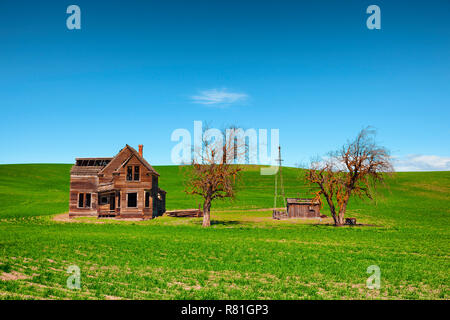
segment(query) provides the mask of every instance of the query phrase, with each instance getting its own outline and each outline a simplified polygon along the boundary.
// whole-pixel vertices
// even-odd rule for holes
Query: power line
[[[275,160],[278,162],[279,168],[275,176],[275,180],[274,197],[274,209],[275,211],[277,207],[278,187],[278,175],[280,178],[280,182],[281,196],[283,200],[283,204],[285,209],[286,207],[286,202],[284,186],[283,182],[282,167],[282,162],[283,160],[281,156],[281,146],[278,147],[279,151],[278,159]]]

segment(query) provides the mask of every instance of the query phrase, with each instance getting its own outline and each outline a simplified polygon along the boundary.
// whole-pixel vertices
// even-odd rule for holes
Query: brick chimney
[[[143,146],[141,143],[139,146],[139,154],[142,158],[143,156]]]

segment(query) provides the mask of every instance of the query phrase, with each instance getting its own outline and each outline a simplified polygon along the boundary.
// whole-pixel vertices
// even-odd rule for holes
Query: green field
[[[75,222],[55,221],[53,215],[68,212],[69,165],[0,165],[0,299],[256,299],[449,299],[449,234],[450,172],[398,173],[376,203],[357,200],[351,201],[347,216],[356,217],[360,223],[375,225],[338,228],[328,225],[331,219],[278,221],[271,219],[271,211],[262,209],[273,206],[273,177],[259,175],[259,166],[246,166],[237,200],[213,203],[212,228],[201,228],[201,218],[189,219],[162,217],[149,221],[120,221],[107,219],[79,218]],[[160,186],[167,191],[167,209],[196,208],[200,200],[183,194],[183,176],[177,166],[154,167],[161,175]],[[287,196],[307,196],[307,190],[299,178],[301,170],[283,167]],[[381,290],[366,289],[367,268],[375,264],[381,269]],[[76,264],[81,270],[81,290],[66,288],[67,268]]]

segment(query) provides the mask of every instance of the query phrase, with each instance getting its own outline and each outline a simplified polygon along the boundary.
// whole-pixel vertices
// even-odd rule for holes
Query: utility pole
[[[275,176],[275,185],[274,204],[274,211],[275,211],[277,207],[278,187],[278,174],[280,177],[280,184],[281,194],[283,201],[284,208],[286,208],[286,202],[284,189],[282,171],[282,161],[283,161],[281,157],[281,148],[280,146],[278,147],[279,151],[278,158],[276,161],[278,162],[278,166],[279,166],[277,174]]]

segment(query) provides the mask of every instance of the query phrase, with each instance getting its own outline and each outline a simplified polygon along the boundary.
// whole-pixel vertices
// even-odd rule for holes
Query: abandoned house
[[[154,218],[161,215],[165,212],[165,202],[166,192],[158,187],[159,174],[153,168],[143,157],[143,145],[139,145],[139,153],[127,144],[114,158],[78,158],[70,173],[70,190],[69,217],[80,216],[115,217],[124,218]]]

